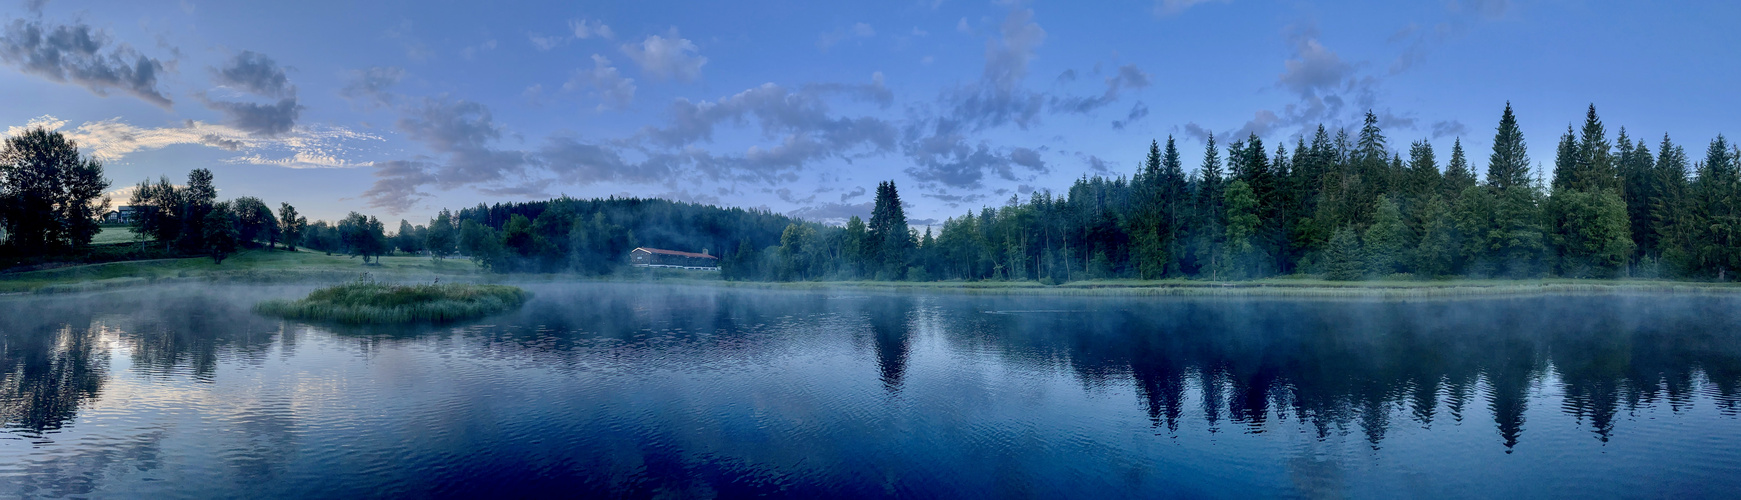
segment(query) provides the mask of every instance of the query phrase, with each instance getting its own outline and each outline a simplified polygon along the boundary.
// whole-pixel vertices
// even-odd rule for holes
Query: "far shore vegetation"
[[[1593,106],[1553,144],[1551,168],[1532,158],[1509,104],[1497,123],[1483,177],[1459,138],[1444,159],[1425,139],[1404,145],[1386,136],[1370,112],[1361,128],[1319,130],[1269,146],[1256,134],[1223,143],[1209,136],[1199,164],[1189,169],[1174,138],[1152,141],[1132,176],[1083,176],[1062,192],[1041,189],[953,217],[914,227],[893,181],[878,184],[868,220],[854,216],[833,225],[766,211],[641,198],[559,199],[446,209],[422,225],[403,219],[395,226],[356,211],[335,222],[310,221],[290,205],[248,197],[219,201],[213,171],[195,168],[180,185],[165,177],[138,183],[128,200],[107,200],[102,165],[58,132],[37,129],[7,139],[0,153],[0,293],[91,289],[172,280],[336,282],[367,272],[386,280],[410,281],[440,276],[470,281],[645,280],[788,288],[829,286],[1015,293],[1224,294],[1350,293],[1350,289],[1397,293],[1480,293],[1603,290],[1731,290],[1741,268],[1741,148],[1717,134],[1698,155],[1665,136],[1648,140],[1621,127],[1613,138]],[[638,246],[718,256],[718,271],[669,271],[629,267],[625,256]]]
[[[518,309],[531,295],[520,288],[504,285],[452,283],[404,284],[384,283],[365,279],[314,290],[306,298],[295,300],[269,300],[256,305],[255,310],[262,314],[290,319],[357,324],[439,323],[473,319]]]

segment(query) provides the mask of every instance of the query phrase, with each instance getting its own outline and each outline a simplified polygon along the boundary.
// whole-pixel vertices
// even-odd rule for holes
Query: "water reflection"
[[[394,421],[394,429],[423,429],[432,435],[396,436],[378,467],[396,466],[424,439],[447,439],[424,465],[457,475],[512,468],[529,447],[577,468],[597,491],[691,492],[726,490],[836,493],[815,477],[793,477],[751,459],[834,460],[846,468],[868,464],[888,428],[949,440],[936,426],[972,427],[1009,441],[1023,436],[996,426],[1036,409],[1047,380],[1066,380],[1082,394],[1118,394],[1147,442],[1183,442],[1202,435],[1286,440],[1298,428],[1319,447],[1347,435],[1361,450],[1386,450],[1405,434],[1440,433],[1478,422],[1484,450],[1511,453],[1540,436],[1541,419],[1573,423],[1597,443],[1669,438],[1628,432],[1654,423],[1629,417],[1662,406],[1677,416],[1709,401],[1722,419],[1741,415],[1741,300],[1721,297],[1567,297],[1415,302],[976,297],[777,292],[624,285],[535,288],[536,298],[521,311],[469,324],[386,328],[345,328],[269,320],[248,311],[253,301],[305,289],[180,289],[0,301],[0,428],[45,447],[131,375],[149,387],[196,393],[214,390],[233,369],[283,364],[290,373],[321,362],[336,374],[349,362],[303,355],[309,349],[343,352],[396,379],[318,389],[300,383],[285,391],[253,390],[232,401],[198,403],[202,423],[243,437],[216,452],[237,486],[280,484],[320,446],[338,446],[322,433],[356,432],[357,422],[322,413],[307,397],[346,398]],[[30,467],[25,494],[84,494],[101,484],[105,467],[122,463],[137,471],[159,470],[167,429],[142,427],[117,444],[83,447]],[[1278,459],[1299,492],[1340,491],[1354,472],[1307,446]],[[957,376],[962,365],[1033,382],[1032,394],[990,394],[999,381]],[[496,414],[508,401],[536,406],[534,422],[506,421]],[[491,448],[496,431],[517,439],[514,450]],[[558,374],[551,381],[526,382],[521,369]],[[1119,440],[1104,429],[1084,432],[1087,440]],[[657,392],[702,387],[673,401]],[[790,431],[813,441],[792,452]],[[923,420],[893,415],[901,407],[929,416]],[[1064,411],[1119,413],[1118,405]],[[754,416],[727,418],[742,405]],[[388,386],[388,392],[366,392],[369,383]],[[859,381],[877,397],[851,391]],[[1018,462],[1015,456],[967,457]],[[456,385],[465,396],[442,395]]]

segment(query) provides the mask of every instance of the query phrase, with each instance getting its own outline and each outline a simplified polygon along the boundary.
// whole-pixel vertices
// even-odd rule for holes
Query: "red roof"
[[[704,254],[660,249],[640,247],[634,250],[646,251],[650,253],[669,255],[693,258],[719,259],[718,257]]]

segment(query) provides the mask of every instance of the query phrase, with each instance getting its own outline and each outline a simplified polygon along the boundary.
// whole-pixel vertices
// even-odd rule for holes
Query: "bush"
[[[446,284],[397,285],[362,280],[317,290],[303,299],[294,301],[276,300],[261,302],[255,306],[255,311],[263,314],[287,318],[355,324],[416,323],[421,322],[437,323],[477,318],[518,308],[530,297],[529,293],[515,287],[499,285]]]

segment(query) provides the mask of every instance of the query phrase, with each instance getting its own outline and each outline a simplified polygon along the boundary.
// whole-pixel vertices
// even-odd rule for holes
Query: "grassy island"
[[[287,318],[355,324],[434,323],[472,319],[515,309],[522,305],[531,294],[517,287],[501,285],[461,284],[430,284],[400,285],[366,281],[357,281],[316,290],[301,300],[272,300],[256,304],[255,310],[263,314]]]

